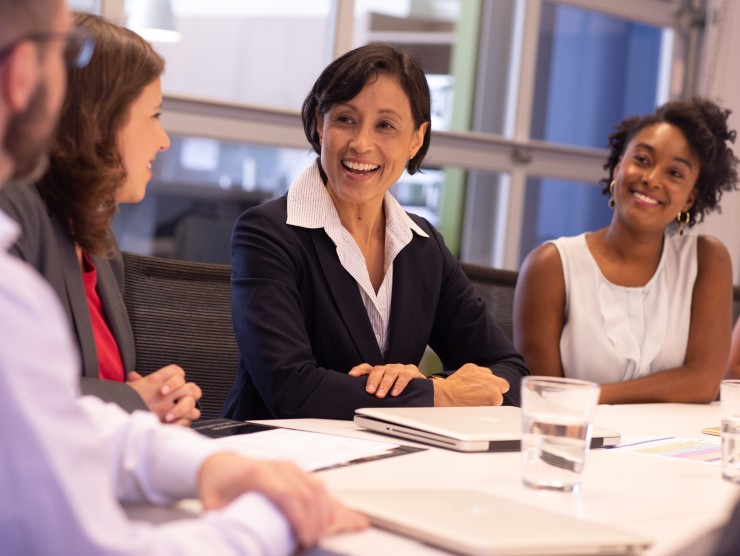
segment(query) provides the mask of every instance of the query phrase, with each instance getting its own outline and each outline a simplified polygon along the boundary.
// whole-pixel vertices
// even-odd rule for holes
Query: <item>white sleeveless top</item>
[[[565,376],[607,383],[630,380],[656,372],[683,365],[687,348],[693,290],[697,272],[697,235],[687,234],[682,237],[666,234],[662,256],[656,272],[644,287],[625,287],[612,284],[603,276],[586,243],[585,234],[552,240],[560,255],[563,268],[566,294],[563,332],[560,341],[561,363]]]

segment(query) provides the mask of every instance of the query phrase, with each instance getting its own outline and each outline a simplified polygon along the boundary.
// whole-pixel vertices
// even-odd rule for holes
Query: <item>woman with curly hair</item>
[[[716,398],[729,353],[732,322],[732,273],[729,252],[717,238],[690,233],[690,229],[718,206],[723,193],[737,188],[736,158],[728,144],[735,141],[735,131],[727,128],[729,112],[708,99],[698,98],[669,102],[659,107],[654,114],[623,120],[609,139],[610,155],[604,167],[609,176],[601,181],[614,211],[610,224],[603,229],[545,243],[531,252],[522,266],[515,294],[514,341],[534,374],[580,378],[602,383],[600,403],[681,402],[709,402]]]
[[[57,134],[51,144],[48,170],[34,186],[9,184],[0,191],[0,207],[22,226],[22,234],[10,251],[35,267],[53,287],[67,312],[81,355],[82,392],[115,402],[128,410],[149,408],[164,422],[187,425],[201,414],[195,404],[202,393],[196,384],[186,382],[183,369],[175,365],[169,365],[144,377],[135,372],[134,340],[123,299],[123,271],[121,257],[110,225],[120,203],[138,202],[143,199],[151,174],[151,164],[159,152],[169,148],[170,142],[159,120],[162,102],[160,77],[164,69],[164,61],[145,40],[133,32],[91,14],[75,14],[73,22],[95,41],[95,49],[88,66],[68,71],[68,86]]]

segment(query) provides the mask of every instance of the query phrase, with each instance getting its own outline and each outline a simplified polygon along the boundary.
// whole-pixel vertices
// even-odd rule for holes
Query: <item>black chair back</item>
[[[231,265],[217,265],[151,257],[124,252],[125,282],[124,298],[135,339],[137,371],[145,375],[171,363],[177,364],[184,368],[188,380],[197,383],[203,391],[200,403],[203,418],[217,417],[234,382],[238,359],[238,349],[233,332],[231,316]]]
[[[472,283],[478,294],[485,301],[488,311],[509,339],[513,339],[513,305],[514,291],[518,275],[515,271],[491,268],[465,263],[461,263],[462,268],[468,278]]]

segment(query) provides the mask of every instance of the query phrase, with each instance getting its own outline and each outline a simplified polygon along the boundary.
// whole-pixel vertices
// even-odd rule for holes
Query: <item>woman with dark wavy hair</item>
[[[95,51],[86,68],[69,70],[67,92],[57,133],[51,145],[48,170],[33,187],[11,184],[0,191],[0,207],[21,225],[23,233],[11,251],[35,267],[52,285],[65,307],[77,339],[82,361],[82,391],[111,400],[128,409],[148,407],[164,421],[187,425],[200,414],[195,405],[201,394],[196,384],[185,382],[184,371],[176,365],[170,365],[145,377],[135,372],[135,356],[133,336],[123,301],[123,270],[120,254],[110,225],[120,203],[142,201],[151,175],[151,165],[158,152],[169,149],[169,140],[159,121],[162,99],[160,77],[164,69],[164,62],[148,43],[132,31],[113,25],[95,15],[75,14],[74,23],[89,33],[95,42]]]
[[[703,97],[684,101],[671,101],[659,107],[654,114],[623,120],[609,138],[610,155],[604,167],[609,175],[601,181],[614,211],[610,225],[597,231],[547,242],[530,253],[522,266],[515,294],[514,340],[534,374],[582,378],[602,383],[600,403],[679,402],[709,402],[715,399],[728,357],[732,322],[732,273],[729,252],[716,238],[691,233],[690,229],[718,206],[723,193],[737,188],[737,160],[729,145],[735,141],[735,131],[728,128],[729,111]]]
[[[356,408],[371,406],[442,406],[519,404],[519,379],[528,372],[519,354],[494,322],[439,233],[425,219],[406,213],[388,191],[405,170],[412,175],[419,169],[430,142],[430,95],[424,71],[415,58],[388,45],[374,44],[354,49],[331,63],[318,78],[303,105],[304,132],[318,158],[294,181],[285,197],[248,210],[238,219],[232,239],[234,324],[240,355],[237,379],[226,404],[225,415],[233,418],[300,417],[351,419]],[[428,344],[439,354],[447,372],[429,381],[417,368]]]

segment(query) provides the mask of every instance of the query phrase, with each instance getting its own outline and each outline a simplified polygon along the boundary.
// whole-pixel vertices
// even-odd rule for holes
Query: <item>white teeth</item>
[[[658,201],[651,197],[649,197],[639,192],[634,192],[634,196],[638,198],[640,200],[646,203],[657,205]]]
[[[371,171],[376,169],[380,166],[376,165],[367,163],[360,163],[347,161],[343,161],[344,166],[352,170],[359,171]]]

